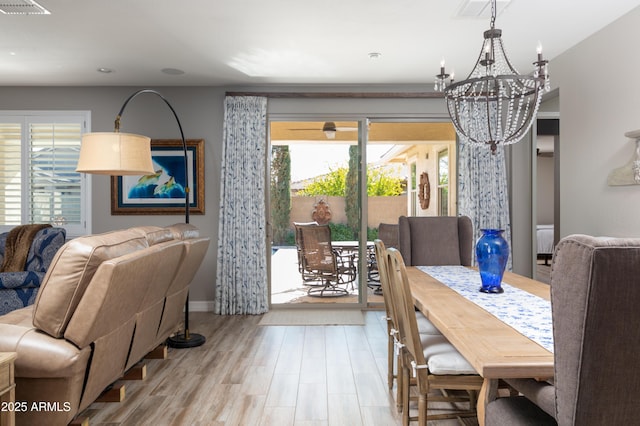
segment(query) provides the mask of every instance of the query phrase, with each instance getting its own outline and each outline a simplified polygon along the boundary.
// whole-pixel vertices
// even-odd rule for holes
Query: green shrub
[[[328,223],[331,230],[331,236],[333,241],[349,241],[354,240],[354,236],[352,230],[346,224]]]

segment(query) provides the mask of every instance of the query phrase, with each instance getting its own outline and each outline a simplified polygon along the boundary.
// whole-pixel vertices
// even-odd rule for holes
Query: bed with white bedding
[[[537,250],[538,258],[544,258],[546,264],[551,257],[553,252],[554,244],[554,224],[542,225],[537,225],[537,231],[536,235],[537,239]]]

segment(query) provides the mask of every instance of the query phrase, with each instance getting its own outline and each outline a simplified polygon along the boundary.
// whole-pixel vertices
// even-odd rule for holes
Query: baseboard
[[[212,301],[190,301],[189,304],[189,311],[192,312],[213,312],[214,308],[214,302]]]

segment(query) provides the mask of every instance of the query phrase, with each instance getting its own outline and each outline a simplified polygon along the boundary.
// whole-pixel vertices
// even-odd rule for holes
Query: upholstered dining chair
[[[418,330],[415,308],[402,256],[397,249],[388,248],[388,270],[391,284],[392,298],[398,318],[400,340],[404,345],[404,359],[402,365],[403,402],[402,407],[404,425],[408,425],[412,418],[409,412],[409,399],[410,371],[415,378],[418,395],[418,414],[417,418],[419,426],[426,426],[428,420],[476,416],[476,408],[477,394],[481,388],[483,380],[468,362],[443,335],[421,335]],[[468,410],[457,410],[453,412],[427,415],[428,401],[468,402],[469,406]],[[451,397],[446,393],[451,390],[463,390],[467,392],[467,398]],[[429,396],[430,390],[439,389],[444,391],[442,397]]]
[[[387,377],[389,390],[393,388],[394,381],[396,381],[396,402],[398,410],[402,410],[402,392],[403,388],[402,379],[402,355],[400,351],[402,344],[399,337],[398,327],[399,321],[395,309],[388,270],[388,258],[385,243],[381,240],[377,238],[374,242],[374,248],[378,266],[386,316],[388,343],[388,373]],[[419,333],[427,335],[441,335],[440,331],[420,312],[416,311],[416,317]]]
[[[469,217],[463,216],[457,217],[447,216],[413,217],[400,216],[398,230],[399,249],[407,266],[421,265],[425,266],[448,265],[457,265],[470,266],[472,261],[473,245],[473,226]]]
[[[355,253],[348,255],[339,253],[333,249],[331,239],[331,231],[328,225],[299,227],[300,233],[301,255],[305,270],[321,281],[321,285],[310,287],[307,292],[309,296],[342,296],[348,294],[348,290],[339,285],[353,283],[356,278],[356,268]]]
[[[399,236],[398,238],[399,230],[399,225],[396,223],[380,223],[378,227],[378,238],[383,241],[386,247],[391,248],[398,248],[399,244]]]
[[[638,424],[640,420],[640,405],[637,400],[640,389],[640,365],[637,358],[640,351],[640,311],[637,304],[640,299],[640,238],[613,238],[573,235],[563,238],[554,249],[551,274],[551,299],[554,345],[554,377],[552,382],[520,379],[506,381],[524,395],[498,399],[488,404],[486,411],[486,424],[491,426],[542,425],[581,426]]]

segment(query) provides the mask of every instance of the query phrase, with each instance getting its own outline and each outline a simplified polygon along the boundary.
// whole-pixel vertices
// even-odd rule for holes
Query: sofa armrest
[[[63,339],[57,339],[38,331],[34,328],[11,324],[0,324],[0,352],[18,352],[18,357],[15,363],[16,377],[51,378],[80,376],[84,377],[91,351],[90,346],[80,349],[71,343]]]

